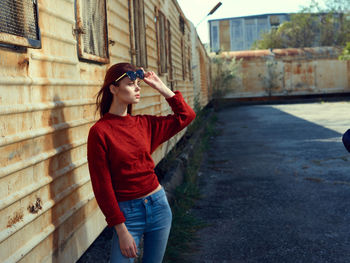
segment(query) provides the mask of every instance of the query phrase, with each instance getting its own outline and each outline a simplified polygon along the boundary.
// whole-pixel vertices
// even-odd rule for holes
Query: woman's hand
[[[169,98],[175,95],[175,93],[174,93],[168,88],[166,86],[162,81],[153,71],[149,71],[144,73],[144,82],[150,86],[155,89],[162,94],[165,98]]]
[[[150,86],[155,89],[160,90],[164,84],[160,78],[152,71],[148,71],[150,72],[144,72],[144,82]]]
[[[137,255],[137,247],[133,237],[132,236],[127,229],[124,223],[121,224],[116,226],[115,227],[118,235],[120,250],[121,248],[121,253],[126,257],[131,258],[135,258]]]

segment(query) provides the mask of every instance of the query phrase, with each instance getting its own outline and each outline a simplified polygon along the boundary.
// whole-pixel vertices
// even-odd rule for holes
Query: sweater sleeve
[[[87,151],[88,165],[93,189],[96,200],[101,210],[105,216],[108,226],[113,226],[125,222],[125,218],[124,215],[120,209],[114,192],[109,168],[109,164],[107,156],[107,147],[103,138],[97,131],[96,127],[91,127],[88,138],[88,149]]]
[[[150,120],[151,126],[151,153],[155,151],[158,146],[169,139],[190,124],[194,119],[196,115],[192,108],[186,103],[180,91],[175,91],[175,96],[166,99],[171,108],[174,114],[166,116],[151,116]]]

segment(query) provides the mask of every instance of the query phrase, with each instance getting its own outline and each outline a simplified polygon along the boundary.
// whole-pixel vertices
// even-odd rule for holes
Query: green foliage
[[[280,33],[275,29],[273,29],[269,32],[267,32],[263,33],[261,39],[254,42],[252,46],[252,49],[260,49],[279,48],[283,48],[283,41]]]
[[[219,98],[224,96],[230,91],[234,90],[235,86],[234,84],[235,80],[239,77],[238,71],[240,67],[241,60],[237,61],[236,59],[226,59],[220,55],[212,57],[212,81],[213,87],[212,94],[213,98]]]
[[[277,29],[273,28],[270,32],[263,34],[262,38],[254,43],[253,49],[286,48],[299,48],[317,46],[345,46],[346,42],[350,40],[350,11],[349,13],[350,0],[327,0],[327,9],[323,9],[314,1],[312,1],[311,5],[302,9],[299,13],[293,14],[290,16],[291,20],[283,23]]]
[[[269,96],[271,96],[273,92],[279,88],[280,88],[280,84],[282,80],[283,76],[283,73],[277,71],[277,61],[272,60],[268,60],[267,62],[266,60],[267,74],[261,78],[263,78],[263,83],[264,89],[268,95]]]
[[[347,44],[343,51],[341,56],[338,58],[341,60],[350,60],[350,42],[347,42]]]

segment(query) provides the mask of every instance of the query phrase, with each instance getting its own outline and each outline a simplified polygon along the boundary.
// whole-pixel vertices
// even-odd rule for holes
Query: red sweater
[[[125,116],[118,116],[107,112],[90,130],[88,138],[88,150],[87,155],[90,174],[93,190],[98,204],[106,218],[108,226],[113,226],[125,222],[125,218],[118,205],[118,201],[125,201],[139,198],[146,195],[156,189],[159,184],[157,177],[154,171],[155,166],[151,155],[159,145],[169,139],[189,124],[195,117],[195,113],[191,108],[184,100],[180,92],[176,91],[173,97],[166,99],[175,114],[166,116],[139,115],[133,116],[129,115]]]

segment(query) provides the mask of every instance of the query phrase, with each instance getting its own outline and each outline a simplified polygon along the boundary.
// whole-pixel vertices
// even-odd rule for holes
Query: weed
[[[176,188],[174,195],[174,201],[171,206],[173,215],[173,221],[167,248],[164,260],[165,263],[176,262],[186,263],[186,260],[183,256],[191,250],[191,244],[197,240],[195,233],[200,229],[207,226],[207,224],[193,215],[190,210],[194,205],[197,200],[201,198],[200,194],[200,190],[197,183],[198,173],[204,152],[209,148],[209,141],[211,137],[216,135],[215,124],[217,119],[215,115],[209,118],[204,118],[208,113],[201,111],[197,116],[198,117],[197,123],[192,124],[192,134],[199,127],[205,125],[205,130],[199,144],[195,146],[194,153],[188,162],[188,165],[185,170],[183,183]]]

